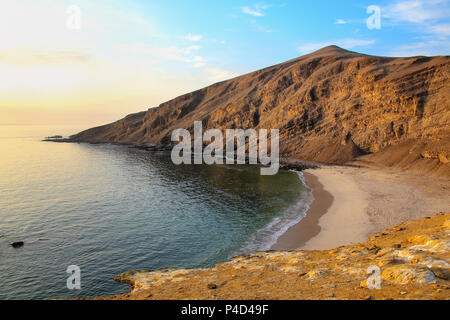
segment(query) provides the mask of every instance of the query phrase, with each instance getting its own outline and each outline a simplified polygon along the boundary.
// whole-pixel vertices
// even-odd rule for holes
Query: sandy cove
[[[415,175],[410,172],[405,173],[388,169],[362,168],[350,166],[324,166],[318,169],[309,169],[304,171],[304,176],[308,184],[312,189],[314,200],[305,218],[285,232],[271,249],[276,250],[293,250],[297,249],[314,250],[324,250],[365,241],[372,235],[398,224],[443,212],[448,211],[450,207],[450,184],[448,179],[435,177]]]
[[[230,262],[220,263],[213,268],[201,269],[164,269],[152,271],[136,270],[127,271],[116,277],[116,281],[129,284],[132,288],[129,293],[114,296],[102,297],[97,299],[450,299],[450,252],[448,248],[450,242],[449,179],[400,172],[389,169],[325,166],[318,169],[305,170],[305,177],[313,192],[315,198],[306,217],[287,231],[275,245],[280,251],[257,252],[232,258]],[[367,269],[370,265],[380,267],[381,289],[373,291],[367,287]],[[301,250],[288,250],[300,246]]]
[[[116,281],[129,284],[132,288],[129,293],[114,296],[102,297],[97,299],[141,300],[150,299],[162,300],[169,299],[215,299],[219,300],[240,299],[250,300],[279,299],[295,300],[302,299],[435,299],[443,300],[450,298],[450,254],[448,247],[450,240],[450,212],[411,222],[407,222],[377,234],[362,243],[339,247],[332,250],[309,250],[256,252],[248,255],[234,257],[228,262],[217,264],[214,268],[200,269],[164,269],[152,271],[138,270],[127,271],[116,277]],[[369,276],[367,269],[379,267],[380,281],[380,289],[370,289],[367,281]]]

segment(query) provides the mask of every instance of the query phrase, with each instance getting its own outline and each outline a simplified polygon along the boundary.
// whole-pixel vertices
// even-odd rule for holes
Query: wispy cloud
[[[439,24],[431,26],[430,29],[431,32],[442,36],[450,36],[450,23],[446,23],[448,24]]]
[[[233,78],[237,76],[238,76],[238,74],[232,71],[227,70],[219,68],[215,68],[211,67],[212,68],[205,68],[204,70],[207,75],[207,79],[212,82],[216,82],[225,80]]]
[[[298,51],[303,54],[306,54],[315,51],[324,47],[332,45],[336,45],[346,49],[352,49],[358,47],[370,46],[376,42],[375,40],[356,39],[348,38],[346,39],[342,39],[334,41],[315,42],[311,43],[307,43],[299,46]]]
[[[410,0],[406,1],[402,0],[382,8],[382,17],[392,23],[398,25],[404,24],[416,27],[416,31],[423,33],[434,34],[438,36],[447,36],[450,34],[449,27],[450,25],[442,20],[450,18],[450,11],[449,0]]]
[[[382,8],[382,16],[385,21],[392,25],[401,26],[408,29],[416,34],[416,39],[423,39],[413,43],[403,44],[392,50],[388,55],[397,56],[406,56],[425,55],[432,56],[450,52],[450,47],[448,39],[450,35],[450,23],[448,23],[450,16],[450,0],[399,0],[394,3]]]
[[[193,66],[197,68],[203,67],[207,64],[206,63],[203,57],[201,56],[195,56],[193,59]]]
[[[265,12],[264,11],[268,9],[270,6],[271,5],[263,4],[256,4],[252,6],[247,6],[241,7],[241,11],[246,14],[256,17],[260,17],[265,16]]]
[[[346,24],[349,22],[343,19],[336,19],[334,23],[335,24]]]
[[[443,8],[442,5],[448,4],[448,0],[429,0],[425,1],[421,0],[414,0],[410,1],[398,1],[395,3],[387,6],[382,9],[383,17],[392,19],[398,22],[424,23],[430,21],[449,17],[450,13],[448,8]]]
[[[434,56],[441,55],[445,52],[450,52],[450,43],[445,40],[427,40],[411,44],[405,45],[400,46],[392,50],[388,55],[390,56],[399,57],[422,56]]]
[[[195,35],[190,33],[186,35],[185,38],[186,39],[190,41],[194,41],[195,42],[199,41],[204,37],[201,35]]]
[[[189,63],[196,67],[203,66],[204,62],[203,58],[199,55],[195,54],[202,47],[197,45],[193,45],[186,47],[182,47],[172,46],[164,47],[152,46],[140,43],[135,43],[135,44],[123,46],[122,49],[128,53],[141,56],[149,56],[163,60],[170,60],[182,62]]]
[[[250,22],[256,29],[257,30],[261,32],[270,33],[274,31],[270,28],[263,26],[258,23],[256,19],[250,19]]]
[[[265,27],[263,26],[259,26],[258,24],[257,28],[259,31],[267,33],[271,33],[274,31],[270,28]]]
[[[86,63],[91,61],[91,56],[87,53],[76,50],[40,50],[32,48],[17,48],[15,49],[11,49],[0,51],[0,62],[18,66],[49,65],[70,65],[82,63]]]

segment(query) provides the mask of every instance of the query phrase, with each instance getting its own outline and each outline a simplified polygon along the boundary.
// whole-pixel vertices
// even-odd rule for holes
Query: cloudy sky
[[[184,93],[245,73],[288,60],[332,44],[363,53],[387,56],[450,55],[450,0],[334,1],[308,1],[250,2],[246,1],[84,0],[0,0],[0,124],[100,124],[116,120],[131,112],[141,111]],[[368,28],[367,19],[377,13],[368,6],[375,6],[380,9],[380,28]]]

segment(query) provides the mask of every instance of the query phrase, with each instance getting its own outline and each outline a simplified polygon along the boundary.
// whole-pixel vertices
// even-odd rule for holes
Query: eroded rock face
[[[424,285],[432,283],[435,283],[436,279],[433,272],[424,267],[419,267],[411,265],[393,265],[395,266],[388,267],[382,272],[381,276],[383,280],[389,282],[402,285],[411,284]]]
[[[207,87],[171,100],[147,111],[131,115],[112,124],[87,130],[71,137],[73,141],[168,145],[170,141],[170,133],[177,128],[192,129],[194,121],[202,120],[205,128],[231,129],[236,128],[278,128],[280,132],[280,151],[282,156],[329,163],[344,163],[366,153],[377,153],[391,146],[403,145],[404,149],[389,165],[401,163],[405,166],[418,161],[427,161],[439,166],[447,166],[450,147],[450,87],[449,83],[450,57],[435,57],[389,58],[363,55],[332,46],[290,61]]]
[[[371,237],[367,242],[340,247],[332,250],[319,251],[259,252],[248,255],[235,257],[229,262],[219,264],[209,269],[165,269],[154,271],[128,271],[119,276],[115,280],[131,284],[131,293],[100,299],[365,299],[369,296],[373,299],[450,299],[449,275],[450,271],[450,212],[412,222],[407,222]],[[369,276],[367,268],[380,267],[380,289],[369,289],[367,284]]]

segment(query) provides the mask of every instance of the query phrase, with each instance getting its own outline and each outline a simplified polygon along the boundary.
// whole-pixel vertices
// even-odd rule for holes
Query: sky
[[[294,0],[258,2],[246,1],[106,0],[0,0],[0,124],[102,124],[117,120],[128,114],[148,109],[177,96],[217,82],[292,59],[332,44],[357,52],[385,56],[450,55],[450,0],[421,0],[319,1]]]

